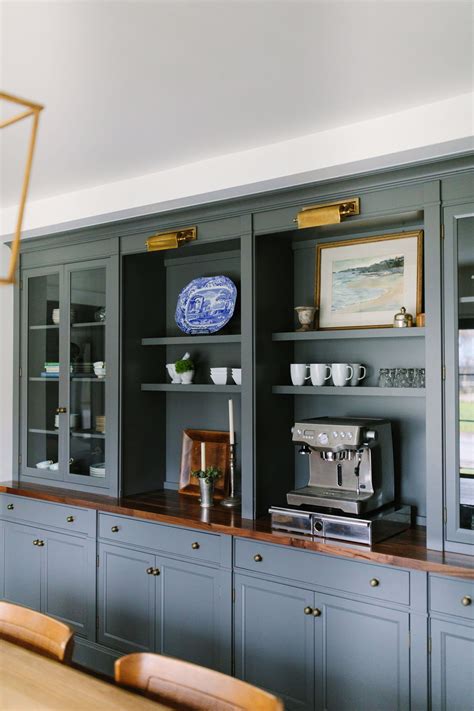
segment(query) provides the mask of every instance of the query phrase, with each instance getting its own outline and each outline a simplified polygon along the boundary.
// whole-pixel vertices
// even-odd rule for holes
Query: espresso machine
[[[270,508],[273,527],[328,538],[340,538],[370,544],[409,528],[411,521],[411,507],[395,507],[394,502],[395,495],[393,453],[391,424],[388,420],[372,418],[331,418],[323,417],[296,422],[292,430],[292,441],[299,446],[299,453],[307,457],[309,464],[309,480],[306,486],[289,492],[286,499],[292,508]]]

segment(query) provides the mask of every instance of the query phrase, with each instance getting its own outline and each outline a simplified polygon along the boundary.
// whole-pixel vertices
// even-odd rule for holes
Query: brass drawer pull
[[[119,531],[119,527],[115,525],[111,527],[111,532],[116,533]]]
[[[32,544],[35,546],[37,546],[39,541],[37,540],[39,539],[34,539],[36,540],[33,540]]]
[[[59,414],[63,414],[67,413],[67,408],[63,407],[60,407],[56,408],[56,413]]]
[[[152,575],[154,570],[154,568],[152,567],[150,567],[146,569],[146,573],[149,575]]]
[[[315,608],[312,613],[314,617],[318,617],[321,616],[321,610],[317,608]]]
[[[159,576],[161,571],[160,570],[159,568],[155,568],[154,567],[152,575],[153,574],[155,576]]]
[[[471,605],[472,603],[472,599],[471,597],[466,595],[461,600],[462,605],[466,607]]]
[[[313,613],[313,609],[310,607],[308,606],[304,608],[304,614],[307,615],[311,615]]]
[[[260,554],[255,554],[254,557],[253,556],[255,562],[262,562],[263,558]]]
[[[193,550],[198,550],[200,548],[200,544],[197,542],[193,542],[191,546]]]
[[[7,510],[12,510],[14,509],[14,505],[13,503],[9,503],[7,506]]]
[[[370,581],[370,586],[376,588],[374,587],[378,587],[380,585],[380,581],[376,578],[372,578]]]
[[[66,519],[67,522],[70,523],[74,522],[75,519],[73,515],[68,515]]]

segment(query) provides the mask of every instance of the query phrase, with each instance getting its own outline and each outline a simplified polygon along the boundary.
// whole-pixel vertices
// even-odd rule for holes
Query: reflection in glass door
[[[45,275],[32,277],[27,280],[27,341],[28,345],[27,362],[27,463],[27,467],[35,469],[44,476],[54,478],[57,474],[59,466],[59,416],[57,412],[59,401],[59,325],[61,316],[59,307],[60,295],[60,277],[58,272]]]
[[[106,427],[105,407],[106,377],[106,317],[107,313],[106,294],[106,267],[79,269],[70,273],[70,370],[69,429],[69,473],[100,480],[105,478],[105,449]]]

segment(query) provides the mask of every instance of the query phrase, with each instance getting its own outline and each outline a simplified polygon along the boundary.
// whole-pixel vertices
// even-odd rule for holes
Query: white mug
[[[310,372],[311,382],[313,386],[321,386],[332,376],[331,367],[327,364],[312,363],[309,367],[310,367]]]
[[[349,380],[351,380],[354,374],[354,370],[350,364],[346,363],[333,363],[331,367],[332,367],[332,379],[335,386],[345,386]]]
[[[311,377],[306,375],[308,367],[308,365],[304,364],[290,364],[290,372],[292,384],[296,386],[300,386],[304,385],[305,381]]]
[[[361,364],[357,363],[351,363],[350,365],[353,369],[353,376],[350,383],[351,387],[357,386],[361,380],[365,378],[367,374],[367,370],[365,366]]]

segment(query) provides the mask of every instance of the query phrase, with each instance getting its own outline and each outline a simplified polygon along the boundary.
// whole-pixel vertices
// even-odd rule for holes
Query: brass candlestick
[[[221,505],[231,508],[238,507],[241,501],[240,497],[236,495],[235,490],[235,444],[230,444],[229,447],[230,471],[230,495],[226,498],[221,501]]]

